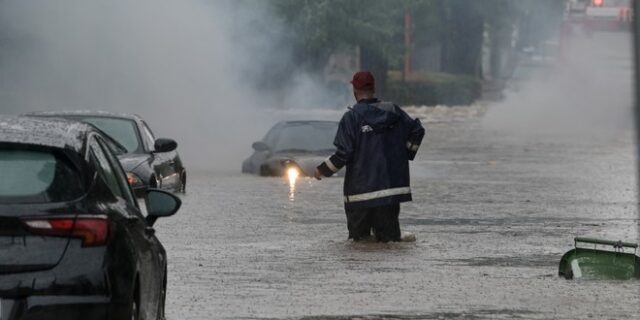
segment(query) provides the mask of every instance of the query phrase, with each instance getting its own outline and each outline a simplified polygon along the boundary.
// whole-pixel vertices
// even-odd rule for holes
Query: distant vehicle
[[[100,131],[87,124],[59,119],[0,116],[0,267],[0,319],[5,320],[30,319],[164,319],[165,296],[167,281],[167,264],[165,250],[154,234],[153,224],[158,218],[171,216],[179,209],[181,202],[177,197],[165,191],[154,189],[147,189],[145,199],[148,215],[144,217],[120,164]]]
[[[313,176],[316,167],[337,150],[333,143],[338,127],[338,123],[333,121],[288,121],[278,123],[272,127],[262,140],[253,144],[254,153],[242,163],[242,172],[267,176],[284,176],[290,168],[296,171],[303,176]]]
[[[630,0],[592,0],[585,6],[584,21],[585,28],[589,31],[626,30],[630,30],[630,24],[633,18],[632,1]]]
[[[126,149],[125,153],[117,155],[127,173],[128,181],[137,195],[142,195],[147,188],[156,188],[178,192],[186,192],[187,173],[177,152],[177,143],[173,140],[164,138],[156,139],[153,133],[145,121],[137,115],[115,114],[105,112],[87,111],[69,111],[67,112],[44,112],[28,114],[31,116],[63,118],[85,122],[93,125],[111,137]]]

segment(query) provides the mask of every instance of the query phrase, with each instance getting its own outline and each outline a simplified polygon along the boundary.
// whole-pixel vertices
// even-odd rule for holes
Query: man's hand
[[[322,180],[322,175],[318,169],[316,167],[315,171],[314,176],[317,180]]]

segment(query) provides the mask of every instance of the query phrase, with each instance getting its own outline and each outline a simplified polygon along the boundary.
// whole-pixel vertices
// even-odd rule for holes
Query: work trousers
[[[349,234],[349,239],[356,241],[365,240],[371,237],[372,231],[376,239],[381,242],[397,241],[401,241],[401,233],[399,223],[400,204],[376,207],[370,208],[346,210],[347,223]]]

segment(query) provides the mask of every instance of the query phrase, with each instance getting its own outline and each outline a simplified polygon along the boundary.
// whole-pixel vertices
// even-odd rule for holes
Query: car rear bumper
[[[110,276],[109,268],[105,267],[106,247],[81,247],[81,240],[73,239],[69,244],[62,259],[54,268],[38,271],[4,274],[0,275],[0,291],[1,315],[0,320],[49,319],[104,319],[113,318],[114,310],[120,310],[124,307],[117,304],[126,304],[128,297],[122,297],[121,291],[115,291]]]
[[[109,319],[110,317],[112,306],[110,298],[106,296],[33,296],[22,299],[10,300],[1,299],[1,320],[24,320],[75,319]]]
[[[587,18],[585,25],[589,30],[594,31],[612,31],[629,30],[629,22],[619,20],[615,17],[609,17],[607,18]]]

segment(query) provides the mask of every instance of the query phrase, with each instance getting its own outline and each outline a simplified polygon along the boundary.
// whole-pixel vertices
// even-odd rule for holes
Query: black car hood
[[[130,172],[132,171],[142,164],[150,159],[150,155],[144,154],[123,154],[118,156],[118,158],[123,167],[124,171]]]

